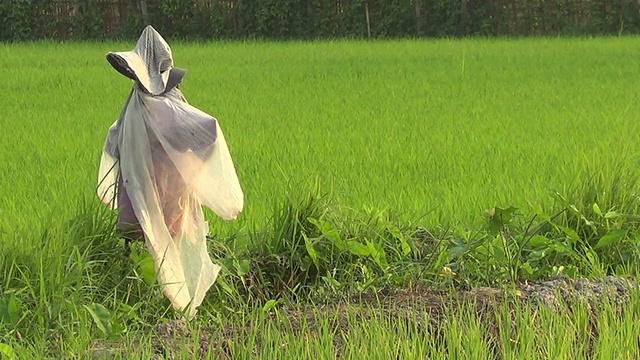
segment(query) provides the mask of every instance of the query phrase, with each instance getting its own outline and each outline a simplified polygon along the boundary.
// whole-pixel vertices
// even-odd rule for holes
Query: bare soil
[[[432,336],[440,336],[442,330],[439,326],[445,316],[464,304],[473,306],[478,315],[490,324],[494,324],[496,306],[528,304],[532,310],[539,306],[544,306],[560,311],[568,304],[577,301],[587,302],[595,312],[598,304],[606,299],[619,304],[629,300],[630,294],[635,288],[635,280],[613,277],[591,280],[560,277],[546,281],[521,284],[511,290],[500,290],[493,288],[481,287],[465,291],[447,291],[424,288],[402,289],[386,294],[364,294],[347,301],[321,305],[292,307],[279,309],[277,315],[271,314],[268,319],[285,331],[300,335],[317,332],[318,319],[329,320],[331,328],[335,330],[334,345],[339,358],[344,339],[350,333],[348,319],[356,317],[359,322],[366,322],[373,317],[410,323],[419,331],[430,332]],[[202,354],[203,360],[208,352],[221,359],[233,359],[231,349],[232,343],[251,331],[251,324],[229,326],[221,330],[202,325],[194,333],[183,319],[155,325],[153,343],[156,359],[178,359],[186,352]],[[109,358],[113,353],[106,344],[96,344],[93,358]],[[256,339],[256,346],[260,346],[260,339]],[[492,328],[493,332],[497,335],[498,328]]]

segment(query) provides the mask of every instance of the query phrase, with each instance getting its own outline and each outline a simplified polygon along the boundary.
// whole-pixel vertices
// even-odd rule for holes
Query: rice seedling
[[[600,39],[532,39],[282,43],[172,43],[177,65],[190,70],[181,87],[194,105],[216,116],[223,126],[246,196],[246,210],[236,223],[224,223],[209,212],[213,256],[225,269],[200,311],[198,322],[171,334],[180,345],[171,356],[196,358],[205,356],[305,358],[315,354],[323,358],[487,358],[497,354],[503,358],[570,358],[578,356],[637,358],[637,311],[624,311],[613,303],[594,313],[583,304],[559,314],[545,309],[498,307],[490,324],[464,304],[446,313],[441,323],[417,326],[417,320],[370,316],[363,320],[361,307],[323,315],[311,325],[306,317],[294,327],[273,320],[281,305],[347,299],[353,294],[380,293],[398,287],[464,288],[470,285],[497,285],[564,274],[597,277],[609,274],[636,274],[638,261],[639,166],[636,38]],[[148,358],[165,348],[149,333],[178,317],[154,284],[141,247],[127,258],[114,231],[114,214],[101,207],[94,193],[100,152],[108,127],[116,117],[132,83],[115,74],[103,58],[107,51],[127,47],[123,43],[46,43],[0,44],[0,77],[5,87],[0,123],[0,215],[0,354],[5,357],[32,358],[86,357],[98,350],[117,358]],[[203,335],[216,345],[202,347]],[[624,309],[636,309],[635,299]]]

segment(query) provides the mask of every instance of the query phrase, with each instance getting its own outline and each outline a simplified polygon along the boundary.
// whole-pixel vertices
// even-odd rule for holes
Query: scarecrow
[[[212,263],[207,251],[206,238],[209,226],[204,220],[201,206],[205,205],[225,220],[234,220],[243,209],[243,195],[225,139],[217,120],[188,103],[178,86],[187,71],[174,67],[171,49],[159,33],[152,26],[146,26],[133,51],[107,53],[107,61],[121,74],[136,81],[118,119],[109,129],[102,155],[99,171],[98,194],[102,201],[112,209],[119,209],[118,229],[127,240],[143,238],[147,249],[154,259],[158,280],[162,284],[164,292],[175,308],[192,316],[217,277],[220,267]]]

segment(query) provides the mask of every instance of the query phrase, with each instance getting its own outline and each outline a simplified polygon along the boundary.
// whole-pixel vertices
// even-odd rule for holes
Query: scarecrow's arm
[[[209,115],[186,103],[165,99],[160,101],[155,102],[151,109],[152,113],[151,118],[154,119],[154,123],[161,136],[168,142],[171,147],[180,152],[192,151],[195,153],[206,157],[216,140],[217,132],[216,119]]]
[[[114,158],[119,159],[118,138],[120,126],[119,121],[116,121],[109,129],[105,143],[104,152],[105,152]]]
[[[116,209],[117,205],[116,186],[120,170],[118,161],[119,157],[119,152],[117,143],[119,128],[119,123],[117,120],[110,128],[104,146],[100,163],[98,178],[97,193],[102,202],[106,204],[112,209]]]
[[[208,207],[224,219],[231,220],[236,218],[243,208],[243,193],[238,180],[234,165],[223,134],[216,119],[200,110],[184,102],[165,99],[156,101],[151,109],[150,121],[153,131],[163,145],[165,149],[191,189],[195,192],[203,205]]]

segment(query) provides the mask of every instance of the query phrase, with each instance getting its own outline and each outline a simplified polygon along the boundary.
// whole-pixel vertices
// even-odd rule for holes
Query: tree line
[[[146,24],[151,24],[169,38],[190,39],[267,39],[271,40],[353,38],[392,38],[498,36],[570,36],[640,34],[640,0],[2,0],[0,7],[0,41],[18,41],[48,39],[84,40],[89,39],[135,39]]]

